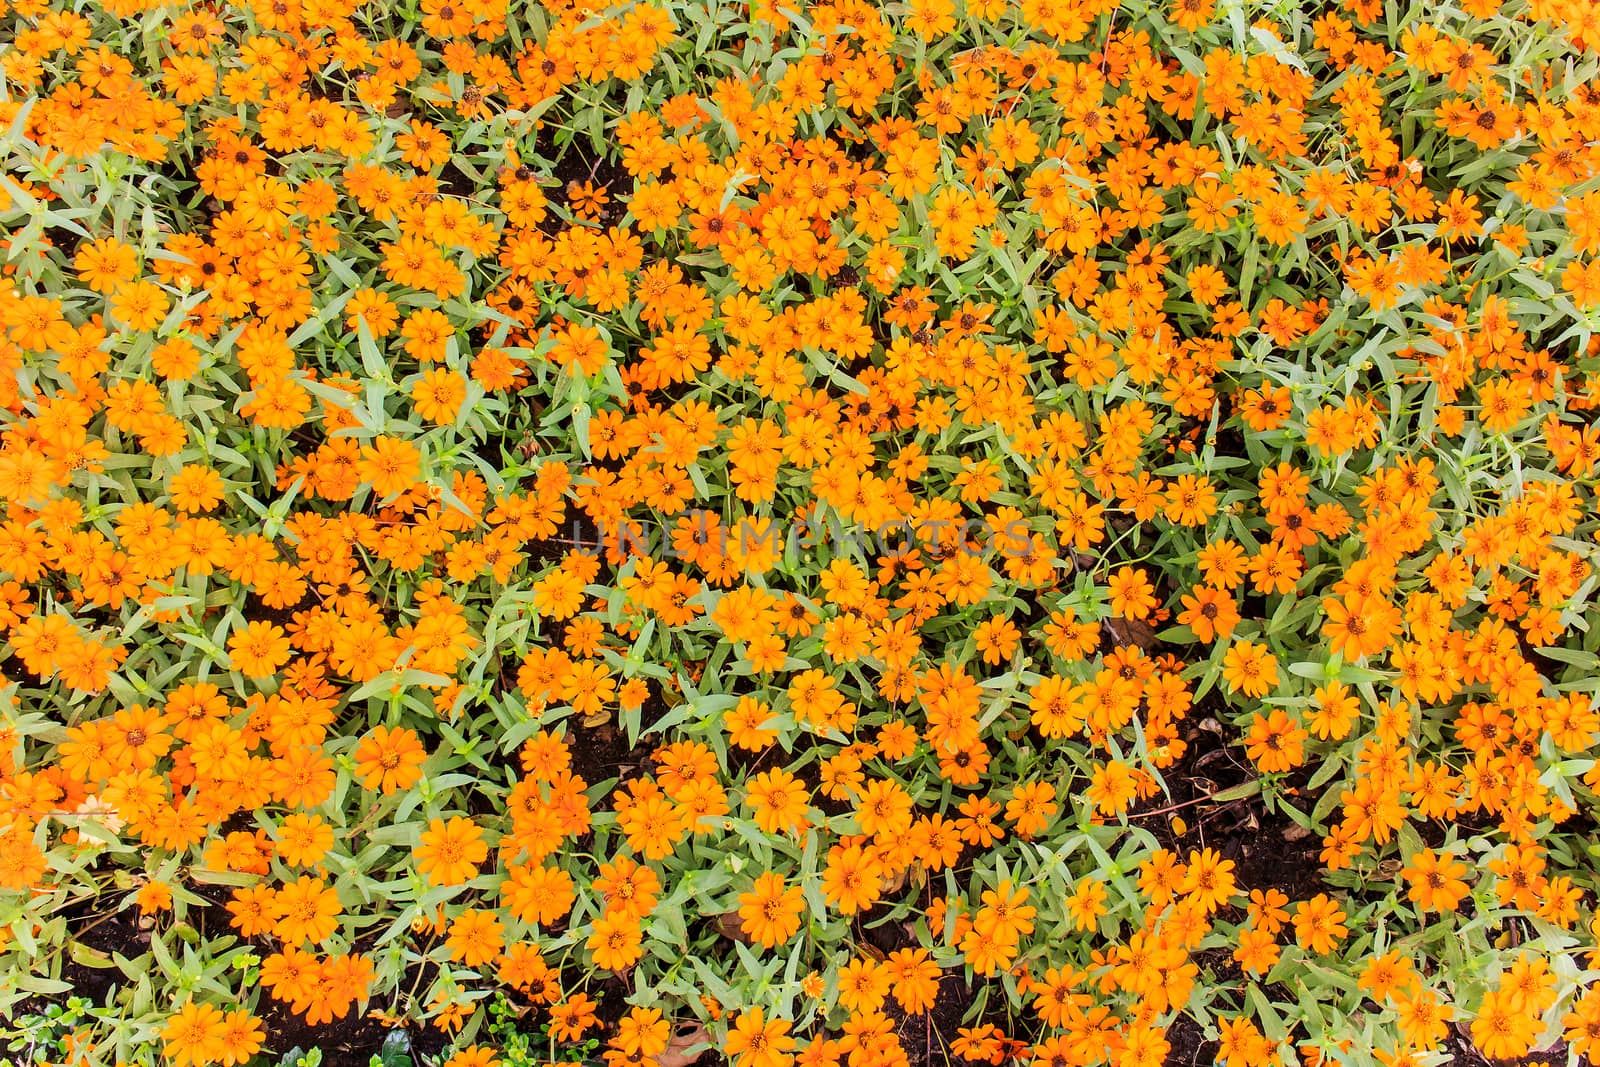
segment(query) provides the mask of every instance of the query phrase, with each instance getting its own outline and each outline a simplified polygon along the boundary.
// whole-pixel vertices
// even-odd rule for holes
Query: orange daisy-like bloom
[[[1177,617],[1178,623],[1189,626],[1199,640],[1209,643],[1219,639],[1227,639],[1241,619],[1233,595],[1207,586],[1196,586],[1192,594],[1184,594],[1180,599],[1184,609]]]
[[[290,642],[283,629],[272,622],[249,622],[243,630],[237,630],[229,636],[228,647],[231,664],[249,678],[271,678],[292,656]]]
[[[594,921],[591,934],[586,943],[596,966],[610,970],[624,970],[638,961],[642,953],[642,932],[638,919],[626,913],[602,916]]]
[[[363,447],[358,468],[361,481],[371,484],[375,493],[382,497],[391,497],[409,489],[419,477],[421,468],[421,456],[416,446],[407,441],[380,434],[370,446]]]
[[[1425,911],[1454,911],[1470,889],[1462,877],[1468,873],[1467,865],[1447,853],[1442,854],[1430,849],[1424,849],[1413,856],[1401,873],[1410,885],[1408,897]]]
[[[1309,951],[1324,955],[1332,951],[1335,945],[1350,932],[1343,924],[1346,915],[1340,906],[1325,894],[1319,893],[1310,899],[1299,904],[1293,915],[1296,940],[1301,946]]]
[[[227,1018],[221,1010],[210,1004],[197,1003],[190,1000],[168,1019],[161,1032],[165,1055],[175,1067],[198,1067],[217,1062],[232,1051]]]
[[[752,939],[765,947],[772,948],[787,942],[799,929],[806,908],[801,888],[797,886],[786,886],[781,875],[771,872],[757,875],[753,889],[740,895],[738,914],[743,932]]]
[[[464,817],[454,817],[448,820],[433,819],[421,836],[419,843],[413,851],[418,870],[431,884],[449,886],[462,884],[476,875],[480,864],[488,857],[488,845],[483,839],[483,832],[472,820]]]
[[[503,945],[504,924],[497,919],[494,912],[481,909],[467,909],[451,923],[446,941],[446,946],[452,959],[469,967],[479,967],[494,960],[500,955]]]
[[[723,1052],[732,1059],[736,1067],[786,1067],[794,1061],[792,1051],[796,1041],[789,1036],[790,1022],[782,1019],[766,1020],[764,1009],[757,1007],[742,1012],[734,1022],[723,1044]]]
[[[882,864],[870,853],[858,846],[837,846],[830,851],[823,877],[823,894],[826,902],[847,916],[872,905],[878,898],[884,870]]]
[[[1258,713],[1253,717],[1246,739],[1246,752],[1250,759],[1265,773],[1282,773],[1301,765],[1305,759],[1303,747],[1309,734],[1280,707],[1265,716]]]
[[[404,727],[392,728],[379,725],[361,739],[354,752],[356,778],[366,790],[378,790],[386,795],[408,789],[420,779],[427,753],[416,733]]]
[[[277,891],[272,901],[273,929],[275,935],[288,944],[299,945],[308,941],[314,944],[324,941],[336,930],[342,909],[336,891],[318,878],[302,876],[296,881],[285,885]]]
[[[1247,641],[1239,641],[1230,647],[1224,658],[1224,677],[1229,687],[1250,697],[1260,697],[1271,691],[1278,684],[1278,666],[1276,658],[1263,646]]]

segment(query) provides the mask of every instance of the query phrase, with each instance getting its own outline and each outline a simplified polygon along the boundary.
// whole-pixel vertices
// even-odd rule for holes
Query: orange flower
[[[431,821],[427,830],[422,833],[419,844],[412,852],[419,871],[431,884],[449,886],[462,884],[477,874],[479,866],[488,855],[488,846],[482,839],[482,831],[470,818],[454,817],[447,821],[436,818]]]
[[[411,442],[379,434],[371,446],[363,446],[358,470],[361,482],[371,484],[375,493],[382,497],[391,497],[411,488],[421,474],[421,454]]]
[[[296,881],[280,888],[272,899],[273,933],[287,944],[299,945],[304,942],[321,943],[331,936],[338,926],[338,918],[342,911],[336,891],[318,878],[303,875]]]
[[[739,896],[739,916],[743,933],[765,947],[774,948],[788,941],[798,931],[805,908],[800,886],[785,886],[782,876],[771,871],[757,875],[753,889]]]
[[[155,283],[148,281],[124,282],[116,288],[111,303],[112,313],[126,328],[137,331],[151,330],[161,323],[170,308],[170,301],[166,293]]]
[[[198,1004],[190,1000],[168,1019],[161,1032],[165,1054],[175,1067],[199,1067],[219,1061],[231,1052],[227,1020],[222,1011],[210,1004]]]
[[[638,919],[631,915],[624,913],[613,915],[604,915],[594,921],[591,934],[586,942],[596,966],[609,970],[620,971],[632,966],[641,956],[643,935]]]
[[[1309,900],[1299,903],[1293,915],[1296,940],[1299,945],[1309,951],[1326,955],[1350,932],[1343,924],[1346,915],[1339,905],[1325,894],[1319,893]]]
[[[464,911],[450,924],[446,945],[452,960],[476,968],[494,960],[500,955],[503,944],[504,925],[496,918],[493,911],[469,908]]]
[[[449,368],[442,367],[425,370],[413,387],[411,394],[415,410],[420,417],[431,422],[443,424],[453,422],[466,394],[466,381],[459,373]]]
[[[416,733],[408,728],[390,728],[379,724],[355,746],[356,778],[366,790],[378,790],[386,795],[408,789],[420,779],[427,753]]]
[[[1246,750],[1249,757],[1264,773],[1284,773],[1304,763],[1303,745],[1308,735],[1282,708],[1273,710],[1267,717],[1257,713],[1253,717],[1246,741]]]
[[[1178,623],[1188,626],[1199,640],[1208,644],[1218,639],[1227,639],[1232,633],[1240,618],[1234,598],[1231,594],[1206,586],[1196,586],[1192,594],[1185,594],[1180,599],[1184,609],[1177,617]]]
[[[790,1023],[781,1019],[766,1020],[763,1008],[757,1007],[742,1012],[729,1030],[723,1045],[723,1051],[737,1067],[788,1067],[795,1060],[792,1051],[796,1042],[788,1035]]]
[[[1239,641],[1230,646],[1224,658],[1224,678],[1231,689],[1241,692],[1250,697],[1260,697],[1271,691],[1278,683],[1278,667],[1276,658],[1264,647],[1248,641]]]
[[[847,916],[874,904],[879,897],[884,868],[874,856],[860,847],[853,846],[836,846],[830,850],[823,876],[823,895],[826,902]]]
[[[231,665],[249,678],[257,679],[271,677],[288,662],[292,655],[290,642],[283,629],[272,622],[249,622],[243,630],[236,630],[229,636],[228,647]]]

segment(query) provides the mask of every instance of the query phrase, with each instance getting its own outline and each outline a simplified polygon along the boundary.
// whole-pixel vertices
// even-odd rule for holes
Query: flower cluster
[[[608,1067],[679,1065],[714,1045],[737,1067],[906,1067],[936,1041],[968,1064],[1141,1067],[1167,1062],[1396,1064],[1468,1039],[1487,1058],[1600,1051],[1596,505],[1600,395],[1600,12],[1590,0],[1469,0],[1460,6],[995,0],[627,3],[309,0],[9,0],[0,13],[6,283],[0,295],[0,1013],[115,969],[78,1040],[85,1062],[231,1066],[287,1050],[281,1020],[328,1035],[374,1020],[449,1044],[453,1067],[490,1067],[492,997],[558,1044],[600,1040]]]

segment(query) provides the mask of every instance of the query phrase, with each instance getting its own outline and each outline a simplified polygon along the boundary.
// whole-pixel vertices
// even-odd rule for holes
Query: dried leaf
[[[747,944],[753,944],[752,940],[743,930],[741,920],[736,912],[727,912],[717,916],[714,923],[718,933],[727,938]]]
[[[697,1022],[680,1026],[673,1034],[666,1049],[655,1058],[658,1067],[684,1067],[697,1061],[708,1051],[709,1034],[703,1025]],[[707,1046],[696,1050],[694,1046]]]
[[[1125,619],[1121,617],[1112,617],[1105,620],[1103,624],[1105,628],[1119,646],[1135,646],[1146,652],[1157,644],[1155,628],[1145,621]]]

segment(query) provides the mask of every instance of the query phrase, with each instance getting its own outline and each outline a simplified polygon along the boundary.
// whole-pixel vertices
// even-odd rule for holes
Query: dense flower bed
[[[1588,0],[1442,3],[1044,0],[783,3],[356,0],[7,0],[0,32],[7,277],[0,295],[0,631],[5,639],[0,720],[0,1000],[17,1062],[239,1064],[315,1048],[327,1063],[522,1063],[589,1056],[623,1067],[723,1056],[736,1067],[920,1067],[924,1064],[1431,1064],[1527,1056],[1574,1063],[1600,1048],[1595,553],[1600,261],[1600,15]]]

